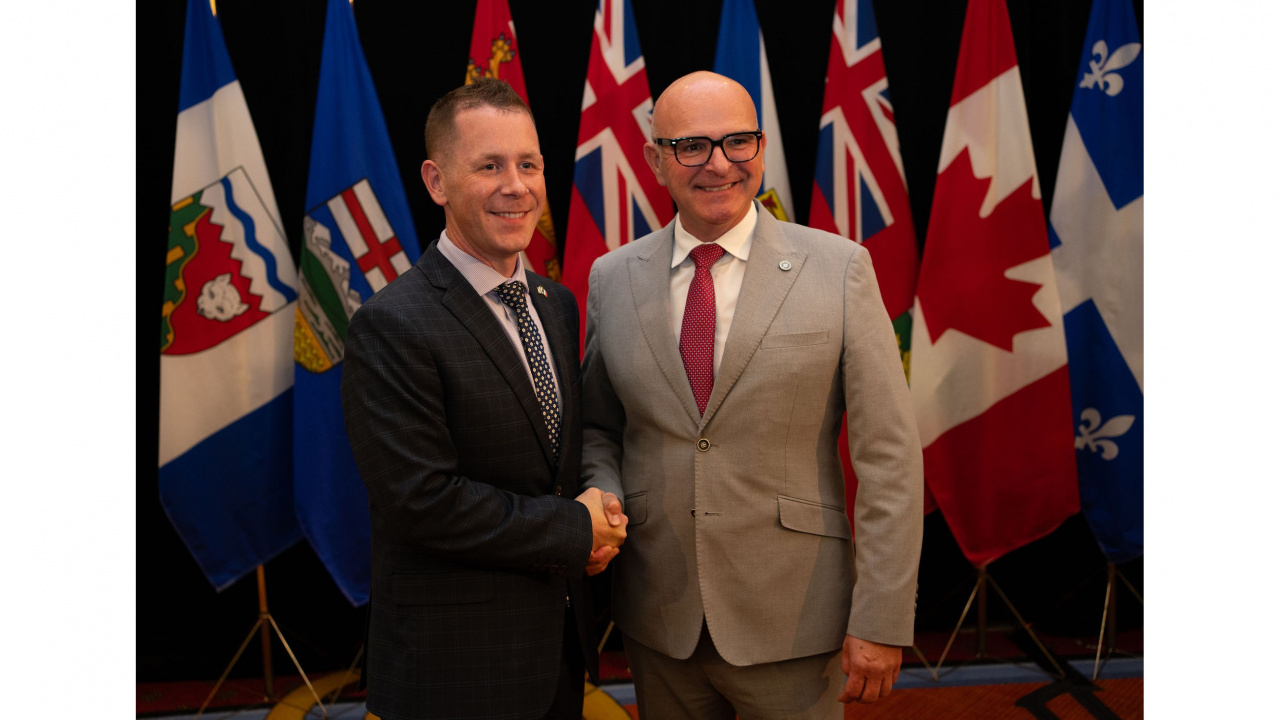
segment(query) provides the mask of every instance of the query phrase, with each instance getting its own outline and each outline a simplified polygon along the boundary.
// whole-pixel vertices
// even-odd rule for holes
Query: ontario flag
[[[1063,311],[1070,372],[1082,511],[1107,559],[1118,564],[1143,554],[1144,408],[1143,377],[1143,73],[1142,45],[1132,4],[1126,0],[1094,0],[1063,145],[1050,219],[1050,236]]]
[[[517,46],[516,34],[507,0],[478,0],[464,84],[470,84],[480,76],[505,80],[528,105],[529,99],[523,75],[521,56]],[[548,205],[546,204],[529,245],[524,252],[526,267],[557,281],[561,278],[559,262],[556,256],[556,236]]]
[[[413,266],[420,254],[407,200],[375,90],[360,43],[349,0],[328,0],[307,190],[301,258],[301,285],[294,350],[296,362],[295,377],[294,489],[297,517],[311,545],[352,605],[368,601],[371,580],[370,555],[371,530],[367,496],[345,432],[340,396],[341,364],[349,319],[362,302]]]
[[[220,590],[296,542],[302,535],[292,511],[292,341],[297,278],[256,133],[217,21],[207,0],[188,0],[176,139],[162,316],[160,380],[159,499],[178,533],[213,586]]]
[[[1049,533],[1079,508],[1066,350],[1058,292],[1052,265],[1020,75],[1005,0],[970,0],[943,142],[930,221],[916,294],[910,386],[924,451],[926,483],[966,557],[978,567]]]
[[[733,79],[745,87],[751,96],[756,107],[758,127],[763,130],[768,141],[764,151],[765,170],[758,198],[764,207],[780,220],[794,222],[795,216],[787,167],[763,36],[752,0],[725,0],[721,15],[714,67],[715,72]]]
[[[643,158],[643,145],[648,141],[653,103],[629,0],[600,0],[595,16],[594,33],[584,93],[565,246],[563,282],[576,296],[580,310],[580,337],[585,341],[586,302],[590,267],[597,257],[664,226],[675,217],[669,193],[659,184]]]
[[[870,0],[838,0],[835,7],[809,222],[810,226],[844,236],[863,245],[871,255],[883,300],[894,327],[905,372],[910,375],[911,313],[919,267],[919,257],[876,20]],[[840,449],[850,509],[858,484],[849,457],[846,432],[840,432]],[[926,513],[936,507],[926,493]]]

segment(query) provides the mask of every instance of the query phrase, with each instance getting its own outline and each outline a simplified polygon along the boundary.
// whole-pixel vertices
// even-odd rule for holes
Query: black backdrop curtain
[[[140,331],[137,352],[139,360],[137,528],[138,681],[216,677],[256,617],[256,592],[251,575],[219,595],[213,591],[171,527],[158,501],[156,477],[159,356]],[[301,231],[326,0],[217,0],[225,42],[256,127],[289,241],[296,255]],[[423,153],[421,131],[428,109],[439,96],[462,83],[474,14],[474,1],[399,3],[356,0],[355,16],[421,242],[425,246],[443,228],[443,213],[430,201],[418,176]],[[921,246],[926,235],[933,187],[966,7],[964,0],[874,1],[914,220]],[[160,306],[186,2],[171,0],[139,8],[137,140],[138,327],[148,328]],[[592,0],[509,0],[523,56],[524,73],[546,163],[548,199],[563,253],[580,108],[596,3]],[[798,222],[807,223],[834,2],[756,2],[768,51]],[[1008,0],[1046,215],[1090,9],[1088,0]],[[996,561],[990,570],[1026,617],[1042,629],[1078,635],[1095,634],[1101,610],[1104,560],[1078,515],[1052,535]],[[268,590],[274,613],[309,671],[345,668],[359,646],[362,614],[348,605],[304,540],[267,565]],[[632,5],[654,97],[674,79],[713,64],[721,3],[715,0],[638,0]],[[937,512],[927,519],[920,583],[918,628],[949,630],[964,605],[970,569]],[[260,672],[260,654],[251,651],[239,664],[236,677]],[[1122,605],[1121,626],[1141,626],[1141,610]],[[1143,0],[1134,0],[1140,28]],[[992,604],[993,619],[1002,619],[1002,608]]]

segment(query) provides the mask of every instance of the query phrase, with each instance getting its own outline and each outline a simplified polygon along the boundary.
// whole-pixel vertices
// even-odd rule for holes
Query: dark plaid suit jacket
[[[372,526],[372,588],[367,650],[368,710],[383,718],[539,718],[551,704],[560,667],[567,597],[572,601],[587,668],[595,679],[597,663],[590,602],[582,577],[593,540],[588,511],[577,502],[582,438],[577,304],[568,289],[529,272],[530,295],[547,335],[564,400],[560,461],[555,464],[534,392],[520,355],[482,298],[433,244],[413,268],[373,296],[350,319],[342,382],[342,398],[347,430],[369,497]]]

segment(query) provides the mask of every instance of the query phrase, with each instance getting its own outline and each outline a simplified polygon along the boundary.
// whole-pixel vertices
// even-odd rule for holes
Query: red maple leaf
[[[1032,303],[1032,298],[1042,285],[1005,278],[1006,270],[1044,255],[1050,250],[1040,201],[1031,194],[1031,178],[996,206],[987,219],[978,215],[992,179],[974,177],[968,148],[964,149],[951,165],[939,173],[918,286],[917,294],[933,343],[950,328],[1011,352],[1014,334],[1051,325]]]

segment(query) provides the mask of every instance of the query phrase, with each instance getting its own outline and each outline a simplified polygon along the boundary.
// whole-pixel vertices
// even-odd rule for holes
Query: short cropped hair
[[[437,100],[429,111],[424,131],[424,141],[427,158],[434,159],[445,151],[451,137],[456,132],[455,119],[458,114],[464,111],[481,107],[492,107],[503,111],[523,113],[533,120],[531,111],[525,102],[506,81],[481,76],[470,84],[454,89]]]

